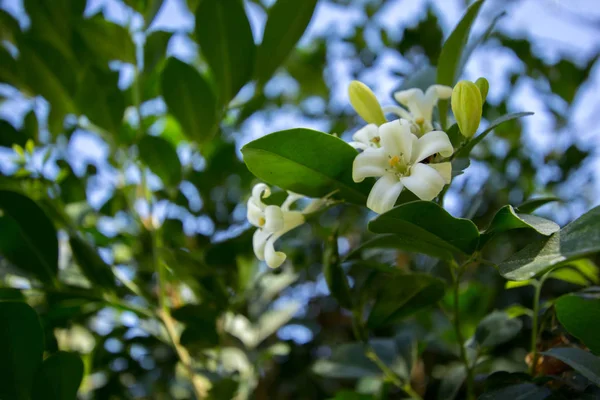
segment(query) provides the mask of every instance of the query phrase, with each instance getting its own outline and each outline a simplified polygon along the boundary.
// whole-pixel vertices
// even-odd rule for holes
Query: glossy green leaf
[[[213,136],[217,125],[216,114],[216,100],[211,88],[203,76],[193,67],[175,58],[169,58],[167,64],[162,73],[161,81],[162,93],[169,111],[178,121],[187,137],[194,141],[201,142],[208,140]]]
[[[600,386],[600,358],[594,355],[589,352],[579,348],[553,348],[541,354],[556,358],[568,365],[595,384]]]
[[[108,61],[117,60],[127,62],[132,64],[136,64],[136,51],[132,37],[127,28],[108,21],[101,16],[98,15],[91,18],[81,20],[77,25],[76,29],[89,49],[98,57],[101,64],[107,64]]]
[[[73,26],[73,17],[79,17],[83,12],[81,5],[85,6],[85,0],[24,0],[23,4],[31,23],[30,35],[34,37],[50,44],[52,48],[56,49],[65,57],[69,58],[72,56],[71,45]]]
[[[173,35],[173,32],[157,31],[153,31],[147,36],[144,48],[144,71],[153,71],[166,56],[167,48],[170,40]]]
[[[520,331],[522,327],[522,323],[520,319],[512,318],[506,313],[501,311],[494,311],[483,319],[478,325],[473,340],[480,346],[486,348],[491,348],[507,342],[513,339]]]
[[[588,212],[548,238],[528,245],[522,250],[513,255],[499,265],[500,274],[510,280],[526,280],[542,273],[553,267],[565,262],[581,258],[600,251],[600,207],[596,207]]]
[[[382,326],[394,323],[421,309],[434,304],[443,297],[445,285],[443,281],[430,275],[413,273],[407,274],[393,273],[386,277],[382,284],[378,285],[376,289],[375,302],[368,317],[367,326],[373,329]]]
[[[437,258],[447,260],[452,259],[452,252],[444,247],[433,246],[412,237],[393,234],[386,234],[382,235],[379,235],[365,242],[351,252],[347,257],[347,259],[358,258],[363,251],[371,249],[398,249],[404,251],[425,254]]]
[[[484,0],[478,0],[471,4],[458,24],[443,45],[437,65],[437,77],[436,82],[441,85],[454,86],[461,72],[459,68],[463,52],[465,50],[472,24],[477,16]],[[443,127],[446,123],[448,105],[448,100],[443,100],[438,103],[439,114]]]
[[[163,138],[154,136],[145,135],[138,144],[140,157],[146,166],[161,179],[166,186],[175,187],[181,182],[182,176],[182,167],[177,152],[170,142]]]
[[[463,148],[456,152],[453,158],[468,158],[473,148],[487,136],[491,132],[497,127],[502,124],[509,121],[534,114],[533,112],[520,112],[518,113],[508,114],[498,118],[491,122],[489,126],[485,130],[468,142]]]
[[[75,260],[79,266],[82,272],[94,286],[97,286],[110,289],[115,287],[115,278],[111,268],[100,256],[92,246],[84,240],[78,236],[71,236],[69,243]]]
[[[202,0],[196,11],[196,35],[201,51],[212,70],[219,88],[219,102],[225,106],[251,78],[255,60],[255,45],[250,25],[242,2],[238,0]]]
[[[518,206],[515,207],[519,213],[531,213],[543,206],[549,203],[554,202],[560,202],[561,200],[560,198],[552,196],[545,196],[529,199]]]
[[[366,182],[359,184],[354,183],[352,179],[352,163],[357,154],[356,150],[339,138],[320,132],[307,129],[291,129],[270,134],[249,143],[241,149],[247,167],[255,176],[269,184],[291,191],[311,197],[324,197],[338,189],[339,196],[351,202],[365,204],[370,185]]]
[[[42,362],[44,346],[44,341],[41,324],[35,311],[27,303],[6,301],[0,303],[0,353],[0,375],[2,384],[0,384],[0,399],[29,400],[35,373]]]
[[[369,223],[369,230],[376,233],[392,233],[408,240],[416,240],[423,242],[418,246],[429,246],[434,251],[444,250],[469,254],[475,251],[479,237],[479,233],[476,226],[469,220],[454,217],[435,203],[426,201],[415,201],[400,205],[385,213],[380,215]]]
[[[0,230],[3,234],[3,238],[0,242],[0,253],[16,266],[45,282],[54,282],[58,271],[58,243],[56,230],[52,222],[35,202],[27,197],[12,191],[0,191],[0,209],[4,214],[0,219]]]
[[[334,232],[329,238],[326,243],[323,258],[323,273],[329,289],[332,295],[338,302],[341,306],[350,309],[352,308],[352,301],[348,281],[344,270],[341,265],[338,247],[338,239],[337,232]]]
[[[74,353],[60,351],[45,359],[35,376],[32,394],[32,400],[75,400],[77,397],[77,392],[82,381],[84,373],[84,364],[80,357]]]
[[[266,83],[279,66],[283,64],[298,42],[308,26],[310,22],[318,0],[306,0],[302,1],[292,0],[278,0],[269,10],[264,32],[262,42],[258,48],[257,54],[255,75],[259,83]]]
[[[597,325],[597,321],[600,321],[600,299],[596,298],[588,298],[581,296],[572,294],[560,297],[555,304],[556,314],[560,322],[570,334],[582,341],[595,355],[600,355],[600,329]]]

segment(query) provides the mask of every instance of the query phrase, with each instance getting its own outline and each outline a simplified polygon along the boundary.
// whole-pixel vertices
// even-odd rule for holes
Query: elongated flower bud
[[[469,81],[461,81],[456,84],[453,90],[451,101],[452,110],[456,119],[459,128],[461,132],[465,137],[470,138],[475,134],[480,124],[482,113],[482,95],[477,85]]]
[[[376,97],[369,87],[358,81],[352,81],[349,86],[348,91],[350,102],[357,113],[368,123],[372,123],[379,126],[386,122],[381,105],[379,103]]]
[[[482,77],[479,77],[475,82],[480,91],[483,104],[486,100],[489,89],[489,83],[486,78]]]

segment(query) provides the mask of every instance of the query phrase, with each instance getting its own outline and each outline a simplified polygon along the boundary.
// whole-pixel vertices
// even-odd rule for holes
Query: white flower
[[[438,100],[443,99],[449,99],[452,94],[452,87],[441,85],[431,85],[424,94],[421,89],[415,88],[396,92],[393,97],[401,104],[407,107],[409,111],[397,106],[385,107],[383,112],[392,112],[409,121],[414,124],[412,131],[419,136],[433,130],[432,115],[433,117],[433,109],[437,104]]]
[[[428,162],[429,158],[438,153],[445,157],[450,156],[453,152],[453,147],[446,133],[439,131],[430,131],[419,138],[411,132],[410,127],[397,120],[383,124],[378,129],[381,147],[377,148],[369,147],[356,156],[353,165],[353,180],[358,183],[369,177],[379,177],[371,191],[367,201],[367,207],[378,213],[384,213],[393,207],[401,192],[405,187],[421,199],[428,201],[434,199],[451,179],[451,162],[434,163]]]
[[[247,203],[247,217],[250,223],[258,228],[255,232],[253,238],[253,247],[255,254],[259,260],[266,261],[267,265],[272,268],[277,268],[285,261],[286,257],[285,253],[275,251],[274,244],[277,239],[286,233],[304,223],[305,219],[303,213],[298,211],[290,211],[290,206],[302,196],[290,192],[288,196],[281,206],[267,205],[262,202],[262,198],[270,196],[271,192],[269,188],[266,184],[258,184],[253,187],[252,195]]]
[[[357,149],[364,150],[371,147],[373,148],[377,148],[381,147],[380,142],[379,129],[377,125],[373,124],[370,124],[358,130],[352,137],[353,141],[349,142],[351,146]],[[409,121],[401,118],[399,120],[401,125],[406,125],[410,126],[411,124]]]

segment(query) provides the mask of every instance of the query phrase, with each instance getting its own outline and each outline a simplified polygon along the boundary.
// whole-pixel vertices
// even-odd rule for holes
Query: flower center
[[[423,125],[425,121],[423,117],[420,117],[415,119],[415,123],[418,125]]]
[[[391,168],[393,173],[394,173],[399,177],[401,177],[408,173],[409,169],[410,166],[406,164],[401,154],[400,156],[396,155],[393,155],[395,156],[389,158],[388,163]]]
[[[379,144],[381,140],[379,136],[375,136],[377,137],[374,137],[369,141],[373,142],[373,143],[378,145]]]
[[[261,217],[258,219],[258,223],[260,227],[263,227],[265,224],[266,223],[266,219],[263,217]]]

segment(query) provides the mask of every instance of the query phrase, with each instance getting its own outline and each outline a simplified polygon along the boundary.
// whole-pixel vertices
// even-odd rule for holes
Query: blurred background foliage
[[[290,260],[279,270],[269,270],[254,258],[244,204],[255,181],[241,160],[240,146],[275,130],[303,126],[349,137],[362,123],[347,101],[346,89],[350,79],[360,79],[372,87],[384,104],[390,104],[392,90],[413,85],[435,65],[444,41],[469,1],[356,0],[304,0],[299,12],[285,14],[294,1],[247,0],[242,8],[237,0],[2,0],[0,14],[0,176],[1,278],[0,300],[27,300],[39,314],[48,355],[61,350],[79,352],[84,362],[84,380],[79,392],[82,399],[185,399],[194,396],[186,374],[196,370],[201,395],[216,399],[243,398],[268,399],[369,399],[374,393],[403,398],[356,348],[338,346],[355,340],[350,315],[330,295],[322,273],[325,244],[334,242],[343,257],[367,239],[365,209],[353,206],[334,207],[281,242]],[[483,38],[465,68],[464,78],[487,77],[491,86],[483,117],[487,122],[508,112],[535,111],[536,116],[503,124],[474,153],[470,168],[453,182],[444,203],[452,215],[473,218],[482,229],[503,204],[519,204],[535,195],[554,195],[562,199],[538,211],[563,225],[598,203],[598,180],[600,11],[595,1],[488,0],[483,7],[471,38]],[[440,309],[430,308],[404,321],[372,332],[382,353],[396,358],[389,362],[426,399],[450,398],[462,389],[453,330]],[[468,271],[470,283],[461,286],[460,299],[465,337],[472,337],[480,320],[494,310],[516,305],[531,307],[533,292],[530,286],[503,291],[505,282],[491,266],[479,265]],[[490,350],[490,357],[479,370],[479,385],[494,371],[524,372],[531,322],[523,317],[523,328],[513,339]],[[390,250],[366,254],[366,259],[406,270],[447,273],[428,257]],[[500,261],[535,238],[535,231],[497,236],[486,251],[488,260]],[[541,299],[549,299],[597,282],[594,274],[585,282],[547,281]],[[567,339],[551,314],[542,335],[545,347]],[[283,27],[287,36],[262,37],[266,18],[281,3],[281,17],[268,21]],[[169,327],[156,320],[155,309],[171,309],[171,329],[183,330],[176,349],[171,345]],[[366,274],[360,265],[347,265],[352,284],[362,284]],[[293,51],[278,53],[276,43],[298,41]],[[33,253],[21,237],[44,244]],[[165,276],[155,273],[157,259]],[[447,293],[441,308],[453,300]],[[328,364],[316,362],[333,355]],[[224,62],[236,72],[228,75]]]

